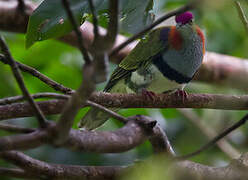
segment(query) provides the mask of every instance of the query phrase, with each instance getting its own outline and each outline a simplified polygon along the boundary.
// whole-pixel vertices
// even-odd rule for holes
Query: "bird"
[[[132,51],[121,62],[113,72],[105,87],[104,92],[115,93],[140,93],[147,97],[152,97],[159,93],[175,92],[183,98],[187,98],[187,94],[183,89],[186,84],[190,82],[201,65],[205,51],[205,36],[201,29],[193,22],[193,15],[189,10],[175,16],[176,26],[165,26],[154,29],[148,35],[144,36]],[[79,124],[79,128],[90,130],[96,129],[109,119],[109,115],[95,108],[91,108],[82,119]],[[112,108],[113,111],[118,111],[118,108]]]

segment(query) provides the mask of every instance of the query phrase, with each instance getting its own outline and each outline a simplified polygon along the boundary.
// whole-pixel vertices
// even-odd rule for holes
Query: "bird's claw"
[[[146,99],[154,101],[155,99],[156,94],[154,92],[146,90],[147,89],[142,89],[142,93],[141,91],[142,95],[142,97],[143,95]]]
[[[179,89],[175,92],[175,94],[176,96],[182,99],[183,104],[188,97],[188,93],[186,91]]]

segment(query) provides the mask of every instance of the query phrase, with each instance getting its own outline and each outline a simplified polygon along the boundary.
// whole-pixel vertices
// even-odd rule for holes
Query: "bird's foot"
[[[156,94],[154,92],[146,90],[147,89],[142,89],[141,94],[142,92],[142,97],[143,95],[146,99],[154,101],[155,99]]]
[[[185,101],[188,97],[188,93],[186,91],[179,89],[175,92],[176,97],[177,97],[181,98],[183,103],[185,102]]]

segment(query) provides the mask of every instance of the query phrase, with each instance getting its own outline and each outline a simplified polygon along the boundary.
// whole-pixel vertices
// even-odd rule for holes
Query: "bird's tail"
[[[96,129],[97,128],[104,124],[110,117],[108,114],[96,108],[94,108],[92,107],[81,120],[78,125],[79,128],[84,128],[88,130]],[[119,110],[119,108],[112,108],[109,110],[115,111],[115,112]]]

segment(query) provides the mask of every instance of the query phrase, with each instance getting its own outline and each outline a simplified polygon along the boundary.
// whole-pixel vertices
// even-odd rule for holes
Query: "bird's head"
[[[187,11],[187,12],[182,13],[176,16],[175,19],[175,20],[177,24],[177,26],[183,26],[192,25],[193,23],[193,14],[191,12]]]
[[[176,24],[177,22],[176,26],[177,30],[182,34],[180,35],[187,37],[191,35],[194,31],[193,14],[191,12],[187,11],[187,12],[182,13],[176,16],[175,18]]]

